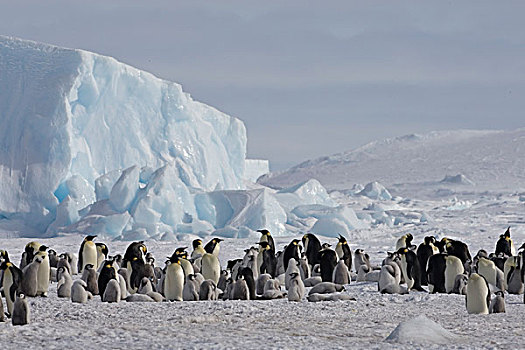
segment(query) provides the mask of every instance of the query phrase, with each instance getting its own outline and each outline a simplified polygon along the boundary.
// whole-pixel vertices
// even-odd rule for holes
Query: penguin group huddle
[[[521,295],[524,291],[524,262],[525,243],[517,255],[508,229],[498,240],[495,252],[490,254],[481,249],[472,259],[467,245],[461,241],[445,238],[438,240],[429,236],[418,247],[412,244],[413,236],[407,233],[397,241],[395,252],[388,252],[381,266],[372,266],[368,255],[361,249],[356,249],[353,255],[346,239],[340,235],[334,250],[329,243],[322,244],[314,234],[305,234],[301,240],[295,238],[280,251],[276,251],[274,239],[268,230],[258,230],[261,236],[257,245],[246,249],[244,257],[227,261],[226,269],[221,270],[219,255],[221,238],[214,238],[204,245],[201,239],[194,240],[191,255],[186,251],[187,247],[179,247],[166,259],[164,267],[156,266],[155,259],[142,241],[130,243],[124,254],[109,255],[107,244],[94,242],[95,236],[85,236],[77,255],[67,251],[59,255],[56,251],[36,242],[30,242],[25,247],[19,267],[12,262],[7,251],[0,249],[0,286],[7,305],[6,314],[0,297],[0,322],[10,317],[14,326],[30,323],[30,312],[27,297],[47,297],[50,283],[57,282],[57,297],[70,299],[73,303],[86,303],[99,294],[101,302],[143,302],[221,300],[267,300],[283,298],[298,302],[306,298],[310,302],[341,300],[356,300],[346,293],[342,293],[350,282],[377,282],[379,293],[405,294],[412,290],[425,291],[424,286],[432,293],[454,293],[466,295],[466,306],[469,313],[505,312],[504,292]]]
[[[430,293],[449,293],[462,294],[466,296],[466,307],[469,314],[484,314],[505,312],[504,293],[515,294],[524,294],[524,272],[525,244],[520,247],[517,253],[510,235],[510,227],[499,238],[496,244],[495,252],[488,254],[486,250],[482,249],[472,258],[467,244],[460,241],[447,238],[443,238],[439,241],[434,237],[428,235],[418,247],[412,244],[413,237],[410,233],[403,236],[396,242],[396,251],[388,252],[377,275],[378,289],[381,293],[393,293],[405,294],[411,290],[426,291],[422,286],[427,286]]]

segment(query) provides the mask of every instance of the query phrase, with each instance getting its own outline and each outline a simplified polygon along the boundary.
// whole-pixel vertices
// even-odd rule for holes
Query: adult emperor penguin
[[[188,260],[187,261],[188,255],[186,251],[187,247],[180,247],[182,248],[177,248],[173,254],[179,257],[179,260],[183,269],[185,277],[185,281],[187,277],[187,276],[195,273],[192,263]]]
[[[184,276],[184,272],[180,263],[180,259],[176,255],[172,255],[169,259],[169,264],[166,269],[166,274],[164,284],[164,295],[167,301],[183,301]]]
[[[320,252],[322,248],[319,240],[313,233],[308,233],[303,236],[302,241],[305,251],[306,256],[311,267],[315,266],[315,265],[320,263]]]
[[[13,307],[12,320],[12,325],[27,325],[30,321],[30,310],[29,305],[25,297],[26,296],[22,294],[17,297]]]
[[[257,258],[259,261],[259,257],[262,257],[262,264],[260,267],[260,274],[269,273],[272,277],[276,277],[277,273],[277,265],[278,261],[274,251],[271,249],[271,245],[267,242],[259,242],[260,249]]]
[[[78,264],[78,272],[82,272],[85,266],[89,264],[93,265],[96,271],[98,258],[97,257],[97,249],[93,239],[97,237],[96,235],[87,235],[81,244],[79,251]]]
[[[320,263],[321,277],[323,282],[332,282],[334,270],[336,266],[338,261],[337,257],[337,253],[333,250],[329,248],[321,249],[320,256]]]
[[[468,280],[467,287],[466,302],[467,312],[470,314],[488,314],[491,299],[490,296],[490,291],[488,283],[484,277],[476,273],[470,275]]]
[[[97,270],[103,265],[104,261],[108,259],[108,255],[109,251],[107,246],[103,243],[96,243],[97,255],[97,263],[96,268]]]
[[[477,272],[485,278],[488,283],[494,286],[497,286],[497,280],[496,282],[497,274],[497,269],[494,262],[486,258],[482,257],[481,256],[478,260],[477,267]]]
[[[421,269],[421,284],[424,285],[428,284],[426,271],[427,267],[428,259],[433,255],[439,253],[439,250],[434,244],[436,240],[434,236],[428,236],[424,238],[424,242],[419,245],[417,249],[417,255]]]
[[[420,269],[419,262],[415,253],[411,249],[407,248],[401,248],[397,251],[400,257],[400,261],[401,271],[407,285],[408,290],[414,289],[420,291],[425,291],[421,286],[420,279],[421,274]]]
[[[416,247],[412,245],[413,236],[411,233],[407,233],[399,238],[396,243],[396,251],[399,251],[399,249],[403,248],[412,249]]]
[[[6,300],[8,314],[12,316],[14,302],[17,294],[21,292],[21,284],[23,276],[22,271],[12,263],[8,261],[4,261],[0,266],[0,268],[3,272],[2,285]]]
[[[516,255],[516,250],[512,240],[510,236],[510,227],[508,227],[505,233],[501,235],[500,235],[499,239],[496,244],[495,256],[499,256],[500,254],[504,254],[504,256],[512,256]]]
[[[34,241],[27,243],[24,250],[25,256],[25,262],[24,259],[21,262],[20,269],[22,269],[33,261],[34,257],[38,252],[41,245],[41,244],[35,241]]]
[[[143,241],[138,241],[130,244],[127,248],[122,262],[123,266],[121,266],[126,268],[128,273],[126,277],[127,279],[127,284],[131,287],[128,291],[132,294],[136,292],[136,290],[140,284],[142,277],[144,277],[144,267],[146,260],[147,248]]]
[[[193,250],[191,255],[191,259],[195,260],[203,256],[206,252],[203,246],[203,241],[200,239],[194,239],[192,243]]]
[[[217,238],[213,238],[212,240],[205,245],[204,250],[208,253],[215,255],[217,257],[219,257],[220,246],[220,242],[224,241],[223,239]]]
[[[50,281],[50,267],[49,260],[47,252],[48,246],[41,245],[38,252],[35,255],[34,260],[38,259],[41,261],[39,265],[37,277],[37,295],[47,297]]]
[[[472,262],[472,258],[469,250],[467,244],[460,241],[451,239],[444,237],[441,241],[441,245],[446,251],[449,255],[453,255],[459,258],[462,262],[464,264]]]
[[[262,234],[258,243],[260,247],[259,252],[257,256],[257,270],[259,274],[267,272],[268,271],[262,272],[261,268],[264,263],[264,256],[263,251],[268,250],[267,254],[271,253],[271,255],[275,256],[275,243],[273,238],[268,230],[265,229],[256,231]],[[266,267],[268,270],[268,265]]]
[[[464,273],[464,267],[460,259],[454,256],[445,256],[445,289],[446,293],[451,293],[453,289],[456,280],[456,276]]]
[[[299,261],[300,255],[300,248],[299,243],[301,242],[297,239],[293,239],[286,247],[283,253],[283,258],[284,270],[286,270],[288,266],[288,261],[292,258],[293,258],[297,261],[295,262]]]
[[[268,242],[268,243],[273,251],[275,252],[276,249],[274,240],[271,234],[268,230],[264,229],[256,231],[262,234],[261,235],[259,242]]]
[[[349,271],[352,267],[352,254],[346,238],[341,235],[339,235],[338,243],[336,245],[335,250],[337,254],[339,259],[343,259]]]
[[[521,279],[522,271],[521,273],[522,266],[521,255],[517,256],[512,256],[506,259],[504,266],[504,289],[510,294],[522,294],[524,291],[524,285]]]
[[[101,297],[102,301],[106,301],[104,298],[104,294],[108,284],[111,280],[116,280],[114,281],[118,282],[117,278],[117,274],[114,267],[113,266],[112,261],[106,261],[101,270],[100,271],[98,278],[98,291]],[[120,285],[118,285],[119,289],[120,291]]]
[[[446,293],[445,282],[445,278],[446,260],[447,254],[443,253],[438,253],[440,254],[435,254],[429,257],[427,265],[427,269],[428,287],[430,293]]]
[[[212,280],[217,284],[220,277],[221,268],[220,263],[217,256],[209,253],[205,253],[201,259],[201,273],[204,277],[205,280]]]

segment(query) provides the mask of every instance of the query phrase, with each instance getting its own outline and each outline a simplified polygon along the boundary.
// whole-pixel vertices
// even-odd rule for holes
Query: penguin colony
[[[18,268],[11,260],[8,251],[0,250],[0,286],[6,307],[0,297],[0,323],[11,317],[12,325],[24,325],[30,322],[29,297],[47,297],[50,283],[57,283],[57,296],[75,303],[87,303],[99,294],[101,302],[118,303],[123,300],[130,302],[192,301],[205,300],[267,300],[285,298],[296,303],[305,299],[312,301],[356,300],[345,292],[345,286],[353,281],[376,282],[380,293],[405,294],[414,291],[434,293],[453,293],[465,295],[467,313],[482,314],[505,312],[505,293],[520,294],[524,292],[524,270],[525,244],[516,251],[508,228],[497,240],[495,252],[490,254],[482,249],[472,258],[467,245],[460,241],[447,238],[437,239],[428,235],[419,246],[414,245],[412,234],[403,235],[396,243],[395,250],[386,254],[381,266],[372,266],[368,254],[357,248],[352,255],[347,239],[340,235],[334,250],[329,243],[322,244],[314,234],[305,234],[301,240],[294,239],[279,252],[269,230],[258,230],[261,236],[256,245],[246,249],[244,257],[228,261],[225,269],[221,269],[219,254],[222,239],[214,238],[205,245],[201,239],[193,240],[191,254],[187,252],[188,247],[178,247],[165,261],[163,267],[159,266],[143,241],[130,243],[124,254],[109,255],[109,248],[103,243],[95,243],[96,236],[85,236],[77,256],[69,252],[57,255],[56,251],[33,241],[26,245]]]

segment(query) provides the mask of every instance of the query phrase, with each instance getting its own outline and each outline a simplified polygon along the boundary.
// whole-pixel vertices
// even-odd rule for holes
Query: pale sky
[[[61,46],[84,49],[107,55],[168,80],[176,81],[197,100],[204,102],[244,121],[248,131],[248,157],[270,159],[273,169],[281,169],[309,159],[349,150],[374,140],[433,130],[465,128],[513,129],[525,126],[525,1],[194,1],[62,0],[2,2],[0,9],[0,34],[45,42]]]

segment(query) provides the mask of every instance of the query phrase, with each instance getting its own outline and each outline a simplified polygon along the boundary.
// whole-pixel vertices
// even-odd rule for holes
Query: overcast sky
[[[349,150],[373,140],[432,130],[466,128],[512,129],[525,126],[525,1],[246,1],[129,1],[18,0],[1,3],[0,12],[0,34],[98,52],[151,72],[162,78],[178,82],[195,98],[244,121],[248,131],[248,157],[270,159],[273,169],[281,169],[311,158]]]

